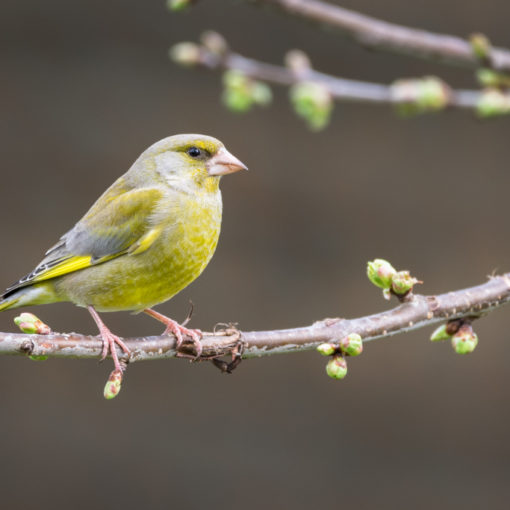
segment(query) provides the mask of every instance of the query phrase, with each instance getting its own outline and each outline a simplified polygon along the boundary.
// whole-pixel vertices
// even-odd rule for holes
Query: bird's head
[[[156,171],[157,177],[171,186],[192,191],[215,192],[218,188],[221,176],[241,170],[247,170],[246,166],[226,149],[222,142],[209,136],[196,134],[182,134],[166,138],[154,144],[141,155],[140,159],[147,170]]]

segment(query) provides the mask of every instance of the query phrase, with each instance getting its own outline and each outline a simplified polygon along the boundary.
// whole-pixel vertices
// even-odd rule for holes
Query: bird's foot
[[[184,357],[190,357],[194,359],[200,358],[202,351],[202,345],[200,340],[203,336],[201,330],[195,329],[189,329],[181,325],[177,322],[169,318],[164,334],[168,334],[172,333],[176,338],[177,356]],[[191,337],[196,353],[195,356],[191,356],[185,353],[179,352],[179,350],[184,341],[183,335]]]
[[[177,356],[197,360],[202,355],[202,346],[200,340],[203,335],[201,330],[195,329],[189,329],[172,319],[150,309],[146,309],[144,312],[166,325],[166,328],[163,334],[173,334],[176,339],[176,344]],[[195,355],[191,355],[186,353],[180,352],[179,350],[184,342],[184,335],[190,338],[195,350]]]
[[[123,352],[129,356],[132,352],[130,350],[120,338],[112,333],[99,316],[93,307],[89,305],[88,309],[96,323],[99,329],[101,338],[103,345],[101,356],[101,361],[104,361],[108,354],[110,353],[114,362],[115,369],[121,373],[126,369],[126,363],[119,360],[117,350],[117,344]]]
[[[103,347],[101,357],[101,361],[105,361],[104,360],[110,352],[116,369],[122,373],[126,369],[126,364],[121,362],[118,357],[117,350],[116,346],[118,345],[122,350],[125,353],[129,356],[132,352],[130,350],[120,338],[112,333],[107,327],[106,330],[101,332],[101,338],[103,342]]]

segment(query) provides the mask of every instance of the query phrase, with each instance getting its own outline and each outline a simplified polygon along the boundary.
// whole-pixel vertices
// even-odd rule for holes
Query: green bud
[[[331,359],[330,359],[326,366],[326,371],[328,376],[332,378],[339,379],[343,379],[347,374],[347,364],[345,359],[341,356],[335,356]]]
[[[488,38],[483,34],[479,33],[475,33],[470,36],[470,43],[474,54],[479,60],[487,59],[490,55],[491,48],[491,44]]]
[[[391,286],[393,277],[396,273],[396,271],[391,264],[387,261],[383,259],[374,259],[376,260],[367,263],[367,275],[370,281],[375,285],[381,288],[385,289],[389,289]]]
[[[253,101],[257,104],[261,106],[267,105],[271,102],[272,98],[272,93],[270,87],[266,84],[262,82],[254,81],[252,83],[252,88],[251,93]]]
[[[331,95],[326,87],[320,84],[313,82],[299,82],[291,87],[290,92],[290,98],[296,112],[300,116],[305,119],[310,129],[317,131],[324,129],[329,122],[333,107],[333,103]]]
[[[231,111],[238,112],[245,112],[251,109],[253,105],[257,104],[264,106],[271,102],[272,96],[271,89],[264,83],[253,80],[239,71],[233,70],[229,70],[224,73],[223,78],[224,85],[223,102]]]
[[[38,317],[31,313],[24,312],[22,313],[14,319],[15,324],[19,327],[22,332],[28,334],[35,334],[46,335],[50,333],[51,331],[50,327],[41,321]]]
[[[411,115],[441,110],[447,106],[450,100],[451,92],[449,88],[443,81],[436,77],[431,76],[418,79],[412,79],[398,80],[391,85],[390,90],[392,100],[397,103],[397,108],[400,113],[404,115]]]
[[[334,344],[328,343],[323,343],[319,345],[316,349],[321,355],[325,356],[329,356],[335,353],[337,349],[337,348]]]
[[[181,11],[186,9],[191,6],[192,2],[191,0],[167,0],[167,7],[169,10],[176,11]]]
[[[44,361],[48,359],[48,356],[41,355],[35,356],[37,355],[30,355],[29,358],[30,359],[34,361]]]
[[[450,338],[451,338],[451,336],[447,331],[447,324],[443,324],[434,330],[434,331],[431,335],[430,340],[434,342],[439,341],[446,340]]]
[[[472,329],[471,325],[465,324],[451,337],[452,346],[458,354],[467,354],[473,352],[476,347],[478,343],[478,338],[476,334]]]
[[[121,370],[117,370],[112,371],[106,384],[104,390],[104,398],[109,400],[115,398],[120,391],[122,382],[123,375]]]
[[[37,328],[34,323],[28,322],[22,322],[17,324],[19,328],[23,333],[28,334],[37,334]]]
[[[502,87],[506,88],[510,87],[510,75],[501,73],[488,68],[481,68],[476,71],[476,76],[479,82],[485,87],[496,87],[494,88]]]
[[[510,113],[510,95],[504,93],[495,89],[486,89],[481,93],[476,106],[477,114],[481,117],[487,117],[507,114]]]
[[[394,293],[399,295],[403,295],[412,290],[414,285],[419,281],[410,275],[409,271],[399,271],[393,275],[392,282],[391,286]]]
[[[196,43],[188,42],[181,42],[171,47],[169,51],[169,57],[176,63],[183,66],[190,67],[197,65],[200,61],[201,56],[201,52],[200,47]]]
[[[340,348],[342,352],[349,356],[357,356],[362,353],[363,349],[363,345],[361,336],[355,333],[351,333],[340,341]]]

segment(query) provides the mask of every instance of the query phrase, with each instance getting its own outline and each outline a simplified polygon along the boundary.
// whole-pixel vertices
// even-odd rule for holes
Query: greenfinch
[[[45,257],[35,269],[6,290],[0,299],[0,311],[26,306],[68,301],[88,309],[97,324],[103,343],[102,359],[110,352],[117,371],[123,369],[119,362],[116,344],[129,356],[130,351],[122,341],[108,329],[97,312],[120,311],[145,312],[166,325],[165,333],[174,333],[179,349],[185,335],[192,337],[199,357],[201,351],[199,330],[189,330],[171,319],[152,310],[153,306],[168,300],[197,278],[209,262],[216,248],[221,226],[222,202],[219,184],[221,176],[245,169],[245,165],[228,151],[219,140],[205,135],[181,134],[166,138],[152,145],[137,159],[129,170],[109,187],[77,224],[46,252]]]

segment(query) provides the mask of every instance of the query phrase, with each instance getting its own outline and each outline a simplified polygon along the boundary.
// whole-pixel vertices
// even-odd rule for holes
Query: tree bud
[[[363,345],[361,336],[355,333],[351,333],[340,341],[340,348],[346,355],[351,356],[357,356],[362,353],[363,349]]]
[[[383,259],[375,259],[374,261],[368,262],[367,267],[367,275],[370,281],[375,285],[383,289],[389,289],[391,286],[393,277],[396,273],[396,271],[391,264],[387,261]]]
[[[345,359],[341,356],[335,356],[330,360],[326,366],[326,371],[329,377],[337,379],[343,379],[347,374],[347,364]]]
[[[319,345],[316,349],[321,355],[325,356],[329,356],[335,353],[337,349],[337,348],[334,344],[328,343],[323,343]]]

